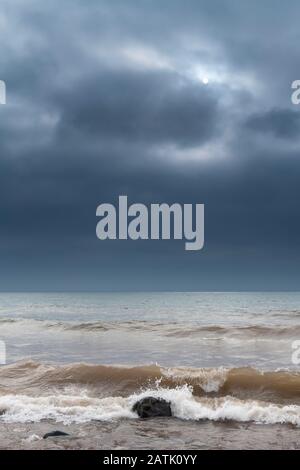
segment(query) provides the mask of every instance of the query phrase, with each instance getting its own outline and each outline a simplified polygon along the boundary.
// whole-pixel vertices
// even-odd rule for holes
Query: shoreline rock
[[[137,413],[139,417],[144,419],[154,417],[171,417],[172,415],[171,406],[170,402],[160,398],[147,397],[140,400],[134,404],[132,410]]]
[[[47,433],[43,436],[43,439],[46,439],[50,437],[64,437],[69,436],[69,434],[62,431],[57,430],[55,431],[54,431]]]

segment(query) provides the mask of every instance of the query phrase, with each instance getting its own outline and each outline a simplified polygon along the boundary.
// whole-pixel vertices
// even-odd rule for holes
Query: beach
[[[16,294],[0,294],[0,314],[1,340],[6,344],[7,364],[0,367],[0,448],[33,449],[253,449],[299,448],[300,426],[300,367],[292,361],[292,344],[300,338],[299,317],[300,293],[128,293],[82,294],[78,293]],[[134,403],[146,396],[162,398],[171,403],[172,417],[141,420],[132,410]],[[44,439],[43,434],[60,429],[70,436]]]

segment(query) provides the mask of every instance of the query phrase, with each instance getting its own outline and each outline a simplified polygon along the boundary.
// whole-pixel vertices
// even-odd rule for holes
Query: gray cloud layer
[[[195,290],[298,289],[299,271],[299,123],[300,109],[290,104],[291,82],[298,78],[298,2],[291,1],[286,5],[278,1],[255,2],[223,1],[94,1],[54,1],[45,5],[34,0],[9,2],[5,0],[0,9],[0,78],[7,82],[8,104],[0,107],[0,253],[1,261],[0,280],[2,290],[150,289]],[[132,202],[206,203],[206,242],[204,250],[198,253],[185,253],[182,242],[99,242],[95,236],[95,209],[100,202],[116,202],[119,194],[127,194]]]

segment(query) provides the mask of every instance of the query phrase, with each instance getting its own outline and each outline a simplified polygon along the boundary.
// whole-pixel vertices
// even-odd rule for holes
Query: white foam
[[[22,423],[31,422],[38,422],[44,419],[48,419],[66,424],[75,423],[84,423],[94,420],[109,421],[122,418],[133,418],[137,416],[132,412],[128,406],[126,398],[118,397],[100,398],[92,398],[87,396],[61,395],[38,397],[32,397],[24,395],[7,395],[0,397],[0,408],[6,410],[5,414],[0,418],[5,422],[18,422]]]
[[[33,434],[28,437],[24,439],[22,439],[23,442],[27,442],[29,443],[37,441],[42,440],[42,437],[37,435],[38,434]]]
[[[141,394],[130,397],[131,404],[140,399],[150,395],[156,397],[160,397],[171,402],[172,413],[175,417],[186,420],[209,420],[216,421],[233,420],[241,422],[252,421],[256,423],[267,424],[271,424],[288,423],[300,426],[300,406],[296,405],[288,405],[282,406],[271,403],[261,402],[253,400],[242,400],[229,396],[221,398],[209,398],[205,397],[196,399],[192,393],[192,387],[184,386],[173,389],[159,389],[152,391],[147,390]]]
[[[201,387],[203,391],[207,393],[214,392],[218,392],[221,387],[223,386],[226,381],[228,374],[228,369],[221,367],[217,368],[194,368],[175,368],[161,369],[164,376],[177,380],[181,380],[185,383],[192,379],[194,384],[196,384]]]
[[[17,423],[36,422],[47,419],[66,424],[91,422],[92,420],[109,421],[120,419],[133,419],[138,417],[131,410],[135,402],[148,396],[159,397],[171,402],[172,413],[175,417],[186,420],[210,420],[215,421],[234,420],[240,422],[250,421],[263,424],[272,424],[287,423],[300,426],[300,406],[294,405],[280,405],[252,400],[240,400],[234,397],[210,398],[205,397],[197,398],[193,396],[191,387],[183,386],[172,389],[159,388],[146,390],[138,394],[134,394],[127,398],[119,397],[97,398],[90,397],[86,394],[76,395],[56,395],[41,397],[32,397],[24,395],[6,395],[0,397],[0,409],[6,410],[5,414],[0,417],[1,421]]]

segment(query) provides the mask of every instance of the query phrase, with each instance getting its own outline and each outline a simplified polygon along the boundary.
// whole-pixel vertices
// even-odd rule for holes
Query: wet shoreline
[[[44,421],[40,423],[12,424],[0,424],[0,450],[10,449],[63,450],[84,449],[91,450],[162,449],[208,450],[213,449],[219,450],[226,449],[300,449],[300,429],[289,425],[260,425],[252,423],[238,423],[230,422],[214,423],[206,421],[200,422],[189,422],[173,418],[161,418],[148,420],[122,420],[108,423],[98,422],[66,426],[48,421]],[[45,433],[57,429],[69,433],[70,437],[62,437],[41,439]]]

